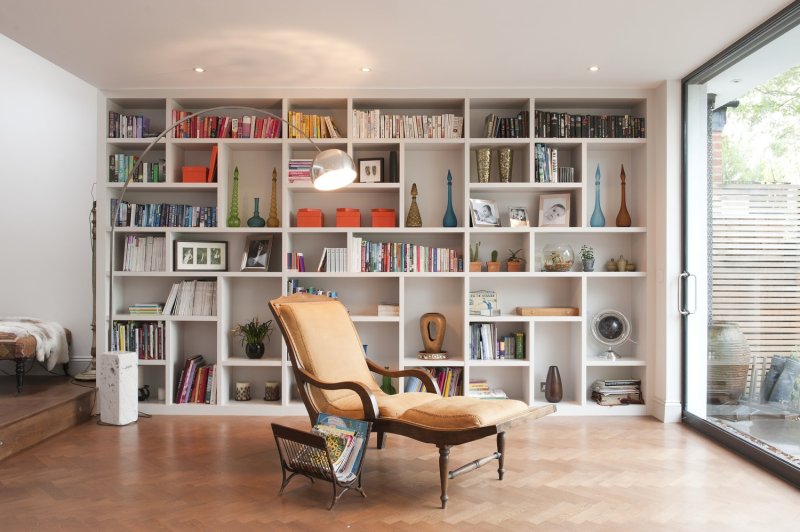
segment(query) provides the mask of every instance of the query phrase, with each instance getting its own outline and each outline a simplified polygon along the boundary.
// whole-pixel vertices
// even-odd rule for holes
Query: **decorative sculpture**
[[[254,200],[254,212],[252,217],[247,220],[247,225],[250,227],[264,227],[266,222],[259,214],[259,205],[260,199],[256,197]]]
[[[601,209],[600,188],[601,172],[600,174],[599,163],[596,168],[595,179],[595,205],[593,213],[590,219],[590,225],[593,227],[605,227],[605,218]]]
[[[226,225],[229,227],[241,227],[241,221],[239,217],[238,202],[238,187],[239,175],[238,166],[236,166],[234,170],[234,176],[231,202],[229,208],[229,214],[227,218]]]
[[[446,319],[444,315],[440,313],[426,313],[420,317],[420,331],[425,349],[419,352],[418,358],[425,359],[447,359],[447,352],[442,350],[445,333]]]
[[[620,180],[621,178],[621,204],[619,212],[616,219],[616,223],[617,227],[631,227],[631,217],[626,206],[626,173],[625,175],[624,165],[621,165]]]
[[[280,221],[278,217],[277,204],[277,194],[276,190],[277,176],[277,172],[276,168],[273,168],[272,177],[272,194],[270,207],[269,214],[267,221],[267,227],[280,227]]]
[[[448,168],[447,183],[447,191],[448,191],[446,211],[443,218],[443,227],[456,227],[458,223],[457,218],[452,205],[452,177],[451,172]]]
[[[421,216],[419,209],[417,205],[416,198],[418,193],[416,183],[412,183],[411,194],[412,199],[410,208],[409,209],[406,220],[406,227],[422,227],[422,223]]]

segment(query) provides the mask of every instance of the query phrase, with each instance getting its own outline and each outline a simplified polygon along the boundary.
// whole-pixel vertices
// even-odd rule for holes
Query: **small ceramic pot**
[[[251,400],[250,382],[235,382],[235,401],[247,401]]]

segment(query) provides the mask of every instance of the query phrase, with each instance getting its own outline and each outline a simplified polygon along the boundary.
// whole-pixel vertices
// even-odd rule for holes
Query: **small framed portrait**
[[[174,246],[174,255],[175,271],[227,271],[227,242],[207,242],[185,241],[175,241]]]
[[[369,159],[358,159],[359,173],[359,182],[366,183],[371,183],[382,182],[384,171],[384,158],[371,158]]]
[[[570,195],[566,193],[558,194],[544,194],[540,196],[539,207],[539,227],[569,227],[570,213]]]
[[[529,227],[529,222],[527,208],[523,207],[510,207],[509,209],[510,227]]]
[[[491,200],[477,199],[471,198],[470,200],[472,225],[476,227],[485,226],[491,226],[500,227],[500,219],[498,207],[496,202]]]
[[[268,271],[272,244],[273,235],[255,235],[247,238],[245,247],[242,258],[241,271]]]

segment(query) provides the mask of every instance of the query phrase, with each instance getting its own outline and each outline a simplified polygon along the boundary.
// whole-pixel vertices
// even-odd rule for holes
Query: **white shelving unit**
[[[216,206],[219,228],[116,228],[114,264],[109,261],[110,199],[119,197],[122,184],[107,182],[108,157],[117,153],[139,155],[149,139],[100,139],[98,214],[98,309],[108,309],[109,291],[114,290],[114,320],[153,321],[126,313],[129,304],[164,301],[172,284],[183,279],[216,280],[218,288],[217,317],[156,317],[165,322],[165,361],[140,361],[140,383],[165,390],[165,400],[158,400],[155,392],[140,408],[148,413],[199,414],[300,414],[306,412],[296,393],[285,346],[276,327],[263,359],[249,360],[231,329],[251,318],[272,319],[267,301],[286,294],[288,281],[297,279],[300,285],[335,290],[350,312],[371,358],[388,367],[461,367],[464,385],[471,379],[482,379],[531,405],[546,401],[540,387],[551,364],[559,366],[565,392],[559,414],[644,415],[646,406],[600,407],[590,399],[590,384],[597,378],[641,378],[646,402],[651,396],[653,336],[648,328],[653,298],[649,285],[648,218],[648,190],[653,164],[646,138],[482,138],[484,119],[490,112],[506,118],[528,110],[533,134],[535,110],[582,114],[647,116],[649,90],[619,93],[535,91],[463,92],[386,92],[347,94],[331,91],[313,99],[292,93],[261,97],[239,96],[235,91],[153,97],[149,91],[108,92],[99,120],[105,126],[109,111],[148,115],[156,133],[171,123],[172,110],[197,111],[208,107],[231,105],[257,107],[287,118],[289,110],[332,116],[344,138],[313,140],[322,147],[338,147],[355,159],[383,157],[387,175],[390,150],[398,153],[399,183],[356,183],[336,192],[319,192],[304,184],[289,184],[286,178],[289,158],[311,158],[316,151],[304,139],[288,138],[286,124],[279,139],[163,139],[152,153],[152,160],[166,159],[166,183],[131,183],[125,200]],[[324,247],[348,247],[354,236],[375,241],[396,241],[458,249],[468,271],[469,246],[480,240],[483,262],[495,248],[503,261],[509,249],[522,249],[525,265],[523,272],[393,273],[290,272],[284,267],[286,252],[303,252],[307,270],[315,270]],[[120,271],[124,238],[130,234],[165,236],[167,264],[172,265],[175,240],[224,241],[228,245],[227,271],[216,272],[130,272]],[[368,139],[351,137],[353,109],[401,114],[454,114],[465,118],[463,139]],[[502,333],[525,332],[525,360],[469,360],[470,323],[493,322]],[[178,378],[186,358],[198,354],[218,367],[217,405],[173,404]],[[597,357],[605,348],[593,340],[590,329],[593,316],[607,307],[622,311],[632,322],[634,342],[621,346],[622,360],[611,362]],[[225,228],[235,167],[239,168],[239,214],[244,226],[253,211],[254,198],[260,198],[260,215],[266,219],[270,205],[272,169],[278,169],[277,202],[281,224],[280,228]],[[543,273],[540,258],[545,245],[567,242],[577,252],[583,243],[595,247],[595,272],[581,272],[578,259],[572,272]],[[447,319],[444,347],[451,357],[444,361],[420,361],[416,355],[422,347],[418,318],[426,312],[441,312]],[[510,145],[514,158],[511,183],[499,183],[495,161],[489,184],[477,182],[476,149]],[[559,165],[575,167],[574,183],[535,183],[535,145],[539,142],[559,148]],[[536,227],[540,194],[568,193],[571,200],[571,227]],[[248,235],[273,234],[269,272],[259,273],[238,271]],[[494,200],[500,209],[502,227],[469,227],[469,198]],[[468,315],[468,293],[480,289],[496,290],[502,315],[489,318]],[[219,147],[216,183],[181,183],[183,165],[206,166],[213,146]],[[581,309],[577,317],[527,317],[514,314],[517,306],[569,306]],[[634,226],[612,227],[620,204],[620,164],[627,173],[627,204]],[[297,208],[321,208],[326,228],[296,228]],[[607,227],[588,226],[595,202],[594,173],[598,164],[601,171],[601,199]],[[337,207],[360,208],[362,228],[333,228]],[[371,208],[394,208],[399,228],[369,228]],[[404,228],[413,183],[417,184],[423,228]],[[453,175],[453,204],[459,226],[441,228],[447,197],[447,170]],[[532,227],[509,228],[508,207],[526,206]],[[605,261],[621,255],[636,263],[637,272],[604,272]],[[282,382],[282,400],[271,403],[261,400],[265,380]],[[253,401],[234,401],[235,382],[251,382]],[[105,349],[109,317],[101,310],[97,336],[98,348]],[[400,317],[377,317],[378,303],[399,303]],[[245,113],[218,111],[218,115],[238,116]],[[113,287],[108,271],[115,267]]]

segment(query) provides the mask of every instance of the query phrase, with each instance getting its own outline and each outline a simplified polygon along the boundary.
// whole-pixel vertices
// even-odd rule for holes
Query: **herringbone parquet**
[[[435,447],[390,434],[387,448],[378,452],[371,444],[364,467],[366,499],[350,493],[344,495],[333,512],[326,511],[330,486],[294,478],[283,497],[277,497],[281,473],[269,425],[272,421],[306,429],[306,418],[183,417],[159,416],[125,427],[99,426],[89,421],[0,463],[0,530],[287,530],[466,530],[739,531],[796,531],[800,525],[800,492],[679,424],[664,425],[652,419],[549,417],[508,433],[505,481],[499,482],[492,464],[450,482],[448,510],[439,509],[438,453]],[[450,463],[456,466],[493,451],[494,437],[453,449]]]

